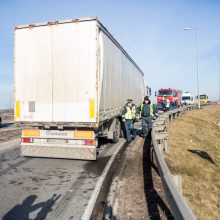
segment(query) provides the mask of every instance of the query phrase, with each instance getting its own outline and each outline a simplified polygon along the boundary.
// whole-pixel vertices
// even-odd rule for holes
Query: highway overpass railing
[[[14,114],[10,113],[2,113],[1,115],[0,113],[0,117],[2,122],[5,121],[13,121],[14,119]]]

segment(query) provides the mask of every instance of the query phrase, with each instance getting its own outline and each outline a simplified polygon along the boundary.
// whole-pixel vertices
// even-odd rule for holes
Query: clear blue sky
[[[100,20],[107,28],[144,72],[146,84],[150,86],[154,91],[162,87],[173,87],[196,94],[197,90],[196,83],[196,34],[195,30],[184,31],[184,27],[199,27],[199,49],[200,87],[201,93],[207,93],[212,100],[218,99],[219,89],[219,72],[218,59],[215,57],[220,57],[220,1],[216,0],[144,0],[80,0],[0,0],[0,108],[13,107],[13,30],[15,25],[28,24],[47,21],[53,21],[74,18],[92,16],[97,16]]]

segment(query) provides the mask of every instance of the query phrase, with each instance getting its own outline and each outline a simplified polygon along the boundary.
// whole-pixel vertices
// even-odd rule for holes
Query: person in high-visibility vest
[[[127,103],[124,107],[122,114],[122,120],[124,121],[126,133],[126,138],[127,142],[131,142],[132,139],[134,139],[134,121],[136,117],[137,110],[136,105],[132,103],[133,100],[128,98]]]
[[[167,98],[165,99],[166,103],[166,107],[165,111],[169,111],[170,109],[170,100]]]
[[[152,127],[152,118],[154,115],[153,105],[152,105],[150,100],[148,96],[145,96],[144,100],[140,107],[140,116],[142,120],[142,135],[141,135],[144,139],[148,134],[148,133]]]

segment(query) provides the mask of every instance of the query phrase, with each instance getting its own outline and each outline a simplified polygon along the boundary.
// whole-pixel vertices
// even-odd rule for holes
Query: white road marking
[[[82,216],[81,220],[86,220],[90,219],[91,215],[93,210],[98,196],[101,189],[106,176],[115,158],[120,150],[123,146],[125,142],[125,140],[121,140],[117,145],[117,150],[115,151],[106,165],[105,168],[102,173],[92,193],[89,201]]]

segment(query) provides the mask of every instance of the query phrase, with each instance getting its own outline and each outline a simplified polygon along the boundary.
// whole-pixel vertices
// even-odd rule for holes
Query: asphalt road
[[[88,161],[59,159],[43,158],[34,158],[20,157],[19,146],[19,139],[15,139],[6,143],[4,142],[0,143],[0,219],[46,219],[80,219],[82,215],[97,181],[110,157],[117,148],[117,145],[114,145],[103,143],[98,160],[96,161]]]

